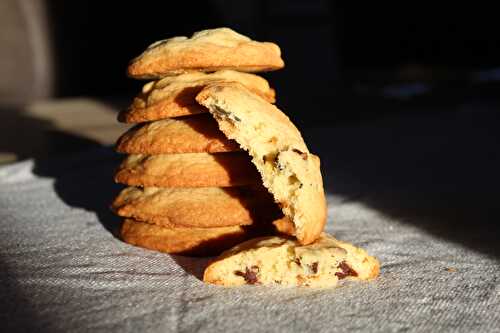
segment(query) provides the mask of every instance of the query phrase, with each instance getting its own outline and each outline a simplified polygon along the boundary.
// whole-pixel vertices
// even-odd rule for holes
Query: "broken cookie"
[[[247,241],[225,252],[207,267],[204,274],[204,281],[210,283],[226,286],[238,286],[248,284],[319,287],[333,287],[341,280],[347,279],[354,280],[368,280],[377,277],[379,273],[379,262],[363,250],[345,242],[340,241],[326,234],[322,234],[319,239],[308,245],[302,245],[295,240],[284,237],[262,237]]]
[[[207,108],[216,120],[221,131],[229,138],[237,142],[241,148],[248,152],[252,158],[252,162],[256,167],[262,178],[263,184],[273,196],[285,215],[294,223],[297,237],[300,243],[307,244],[317,239],[322,231],[326,220],[326,204],[320,167],[320,161],[318,157],[310,153],[299,131],[286,115],[275,106],[250,91],[241,84],[232,82],[228,83],[214,83],[204,88],[196,98],[199,103]]]

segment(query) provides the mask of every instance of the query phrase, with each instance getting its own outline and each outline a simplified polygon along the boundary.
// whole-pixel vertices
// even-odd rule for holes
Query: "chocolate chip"
[[[300,155],[302,155],[300,156],[304,159],[302,160],[307,160],[308,158],[308,154],[299,150],[295,148],[293,148],[292,151]]]
[[[358,276],[357,272],[352,269],[345,261],[342,261],[338,266],[341,270],[341,272],[338,272],[334,274],[340,279],[346,278],[346,277],[350,276],[354,276],[354,277]]]
[[[315,275],[318,271],[318,264],[319,264],[318,262],[314,262],[314,264],[313,262],[311,266],[310,264],[311,269]]]
[[[234,273],[235,275],[243,277],[246,283],[249,284],[256,284],[258,281],[257,274],[259,271],[259,267],[257,266],[252,266],[250,270],[247,266],[245,272],[239,271],[235,271]]]
[[[296,258],[294,261],[297,265],[301,266],[301,263],[300,258]]]

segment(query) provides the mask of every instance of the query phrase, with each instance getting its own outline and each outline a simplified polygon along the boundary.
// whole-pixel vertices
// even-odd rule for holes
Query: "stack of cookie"
[[[128,67],[130,77],[156,80],[146,84],[129,109],[120,114],[119,121],[138,124],[119,138],[116,150],[129,155],[116,171],[115,180],[128,186],[114,200],[112,207],[118,215],[125,217],[121,234],[127,243],[170,253],[212,255],[235,245],[210,264],[205,270],[204,281],[227,286],[246,284],[275,284],[287,286],[332,286],[342,279],[370,279],[378,276],[379,262],[362,250],[323,233],[326,217],[326,205],[319,158],[309,151],[299,131],[285,114],[274,106],[274,91],[264,79],[248,72],[275,70],[284,67],[278,46],[271,43],[256,42],[229,29],[224,28],[197,32],[191,38],[177,37],[154,43]],[[249,239],[257,235],[268,235],[263,238]]]
[[[271,222],[282,216],[272,197],[262,186],[261,178],[247,153],[243,152],[237,143],[229,139],[220,131],[216,122],[205,107],[196,102],[195,97],[206,86],[213,83],[233,82],[240,84],[267,102],[274,103],[276,94],[264,78],[246,72],[274,70],[284,67],[278,46],[271,43],[256,42],[229,29],[223,28],[197,32],[191,38],[177,37],[154,43],[141,55],[131,62],[128,72],[131,77],[154,80],[146,84],[129,108],[118,115],[120,121],[137,125],[120,137],[116,146],[118,152],[129,154],[119,167],[115,175],[115,181],[130,186],[123,190],[113,202],[112,209],[119,215],[125,218],[121,232],[122,238],[128,243],[165,252],[200,255],[213,255],[257,234],[269,233]]]

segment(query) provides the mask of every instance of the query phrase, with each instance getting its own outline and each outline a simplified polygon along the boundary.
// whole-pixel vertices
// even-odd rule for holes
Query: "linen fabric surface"
[[[364,248],[381,261],[381,276],[373,282],[346,282],[334,289],[283,288],[255,286],[227,288],[203,284],[200,280],[207,258],[193,258],[152,252],[123,243],[115,236],[120,220],[109,212],[108,205],[121,186],[112,183],[112,171],[119,163],[119,156],[106,147],[80,154],[41,161],[29,160],[0,167],[0,314],[2,331],[31,331],[208,332],[254,332],[267,331],[306,332],[471,331],[500,332],[500,250],[498,209],[499,185],[495,177],[499,169],[497,118],[496,113],[484,112],[473,116],[466,112],[458,112],[450,116],[389,118],[363,125],[315,129],[304,134],[311,150],[321,156],[329,207],[328,231],[338,238]]]

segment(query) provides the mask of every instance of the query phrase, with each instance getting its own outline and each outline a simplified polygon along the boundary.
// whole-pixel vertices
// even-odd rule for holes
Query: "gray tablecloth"
[[[380,278],[370,283],[344,283],[339,288],[325,290],[272,288],[257,286],[229,289],[203,284],[199,277],[207,260],[157,253],[124,244],[113,235],[119,220],[108,212],[107,206],[118,188],[111,183],[111,173],[118,160],[109,148],[104,148],[79,155],[42,161],[29,160],[0,168],[0,262],[1,268],[0,307],[3,330],[61,331],[178,332],[340,331],[453,331],[473,332],[500,331],[500,256],[498,236],[498,182],[493,178],[498,171],[497,133],[491,125],[496,118],[491,112],[473,116],[458,113],[452,117],[385,120],[365,126],[318,129],[305,134],[313,149],[321,154],[329,205],[329,221],[326,229],[340,239],[354,243],[379,258],[382,264]]]

